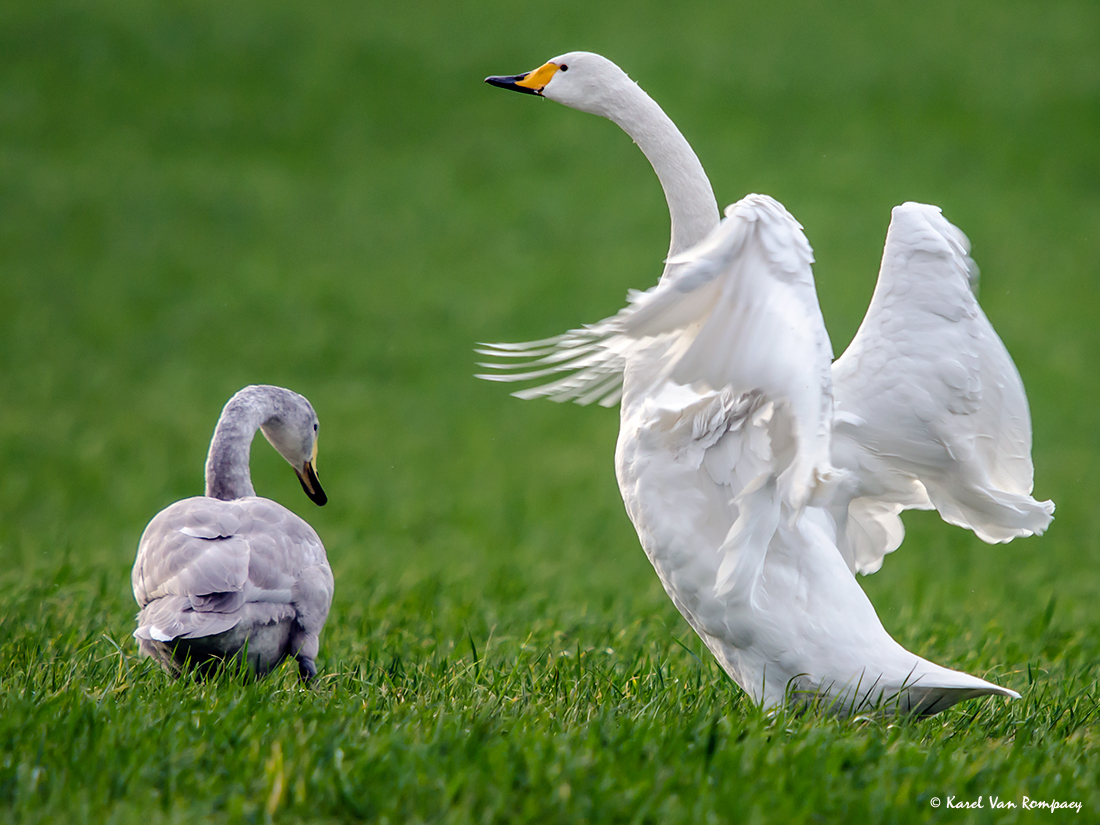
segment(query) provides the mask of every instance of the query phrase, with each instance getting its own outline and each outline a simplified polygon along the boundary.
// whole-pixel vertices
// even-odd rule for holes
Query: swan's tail
[[[978,679],[974,680],[984,685],[979,687],[965,687],[931,686],[920,688],[915,686],[906,693],[904,712],[919,717],[926,717],[934,715],[963,700],[989,695],[1002,696],[1018,700],[1021,696],[1016,692]]]
[[[857,678],[842,686],[834,683],[815,687],[798,684],[800,680],[793,679],[786,692],[786,704],[801,708],[810,708],[842,716],[868,715],[905,715],[923,718],[932,716],[964,700],[990,695],[1019,699],[1021,694],[971,675],[939,666],[917,657],[917,664],[901,679],[884,674],[872,678],[866,670]]]
[[[211,610],[195,609],[192,599],[185,595],[171,595],[153,600],[142,609],[138,617],[138,626],[133,635],[138,641],[170,643],[176,640],[209,637],[230,630],[241,621],[239,609],[221,610],[215,608]],[[212,596],[194,598],[200,600],[212,601]],[[242,596],[237,594],[213,594],[213,596]]]

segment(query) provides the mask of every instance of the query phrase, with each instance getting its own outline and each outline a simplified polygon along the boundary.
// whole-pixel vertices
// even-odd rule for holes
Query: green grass
[[[962,821],[967,812],[931,808],[932,797],[1079,800],[1087,820],[1100,816],[1098,714],[1100,543],[1100,195],[1100,8],[1094,1],[710,4],[560,2],[552,5],[133,1],[0,4],[0,731],[0,819],[21,822],[351,821],[440,822]],[[643,157],[611,123],[482,85],[484,75],[523,71],[574,47],[598,50],[619,62],[662,104],[695,145],[723,204],[754,190],[778,196],[804,224],[818,259],[815,274],[837,353],[854,333],[871,292],[890,207],[907,199],[937,202],[970,236],[982,273],[982,303],[1015,358],[1030,393],[1038,495],[1059,505],[1048,535],[993,548],[923,512],[910,515],[906,543],[864,587],[898,641],[935,661],[994,678],[1024,694],[1022,702],[972,701],[922,723],[763,715],[723,676],[663,594],[623,512],[612,473],[616,413],[518,401],[474,378],[474,341],[540,338],[616,311],[628,288],[652,285],[668,242],[663,197]],[[162,506],[200,490],[205,448],[221,405],[243,384],[279,383],[308,395],[322,419],[320,470],[331,504],[313,509],[280,459],[260,441],[252,460],[257,488],[308,518],[326,542],[338,584],[313,690],[301,689],[290,667],[259,684],[171,682],[135,653],[129,571],[141,529]],[[978,821],[1030,822],[1051,813],[984,809]]]

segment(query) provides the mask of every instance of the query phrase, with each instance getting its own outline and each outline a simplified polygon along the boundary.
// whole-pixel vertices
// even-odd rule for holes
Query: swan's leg
[[[299,672],[301,680],[307,683],[317,676],[317,670],[313,659],[309,657],[300,654],[296,657],[299,667]]]

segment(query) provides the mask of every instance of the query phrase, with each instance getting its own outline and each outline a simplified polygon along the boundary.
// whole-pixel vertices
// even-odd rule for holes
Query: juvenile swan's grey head
[[[306,398],[292,391],[277,386],[253,385],[240,390],[227,403],[216,427],[206,465],[207,495],[218,498],[231,499],[254,494],[248,468],[248,447],[258,427],[268,441],[294,469],[308,497],[318,505],[324,505],[328,499],[320,484],[316,470],[317,439],[319,427],[317,415]]]
[[[311,500],[320,505],[327,503],[327,497],[320,484],[316,471],[317,441],[319,429],[318,417],[309,401],[303,396],[287,389],[270,386],[255,386],[256,390],[270,392],[273,412],[262,424],[260,428],[266,439],[295,470],[304,490]]]

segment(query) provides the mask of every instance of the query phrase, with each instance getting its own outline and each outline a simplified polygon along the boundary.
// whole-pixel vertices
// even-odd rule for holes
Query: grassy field
[[[1100,817],[1100,617],[1100,369],[1100,6],[1091,0],[903,4],[564,2],[543,6],[478,3],[85,2],[0,3],[0,738],[0,820],[15,822],[606,822],[1049,821],[1072,813],[989,809],[988,796],[1082,803],[1082,822]],[[923,512],[907,518],[907,543],[864,585],[888,629],[910,650],[1020,690],[1021,702],[972,701],[922,723],[762,715],[722,673],[663,594],[623,511],[611,469],[617,412],[521,402],[473,378],[475,341],[539,338],[616,311],[628,288],[652,285],[667,247],[667,211],[648,164],[613,124],[483,85],[484,75],[520,72],[577,47],[600,51],[620,63],[661,103],[694,144],[724,205],[753,190],[775,195],[801,220],[815,249],[821,302],[838,354],[855,331],[871,293],[890,207],[907,199],[935,202],[970,235],[982,273],[982,303],[1022,371],[1032,405],[1038,495],[1059,505],[1049,534],[993,548]],[[283,384],[310,397],[322,420],[320,471],[331,503],[314,509],[275,452],[258,441],[252,465],[257,489],[306,517],[324,538],[338,583],[313,689],[300,688],[291,667],[260,684],[172,682],[135,654],[129,570],[143,525],[168,502],[201,492],[204,451],[221,405],[243,384]],[[984,801],[980,812],[931,806],[948,798]]]

